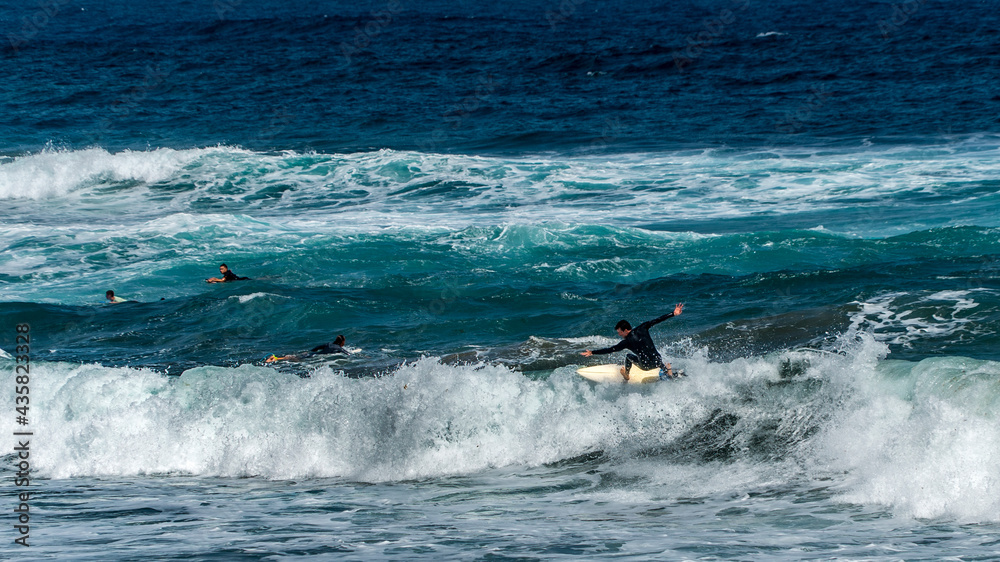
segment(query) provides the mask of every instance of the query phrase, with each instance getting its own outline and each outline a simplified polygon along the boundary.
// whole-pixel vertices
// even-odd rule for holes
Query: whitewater
[[[196,559],[205,553],[248,558],[315,557],[406,559],[474,556],[685,558],[932,558],[959,551],[986,558],[996,554],[998,437],[1000,290],[995,138],[981,136],[927,146],[672,151],[650,154],[471,156],[387,150],[353,154],[264,153],[233,147],[143,151],[49,150],[0,162],[0,194],[6,206],[0,262],[5,326],[0,369],[15,375],[14,324],[31,325],[31,459],[40,557],[86,560],[113,548],[120,558]],[[575,375],[583,349],[614,344],[613,324],[620,317],[641,321],[670,308],[685,301],[685,313],[653,329],[663,356],[690,377],[643,387],[595,385]],[[345,332],[352,355],[293,364],[265,365],[264,355],[306,350]],[[252,280],[215,286],[204,283],[222,261]],[[4,486],[12,491],[17,459],[8,452],[3,469]],[[102,304],[107,287],[132,302]],[[3,415],[2,432],[20,431],[14,415]],[[12,387],[3,411],[16,411]]]

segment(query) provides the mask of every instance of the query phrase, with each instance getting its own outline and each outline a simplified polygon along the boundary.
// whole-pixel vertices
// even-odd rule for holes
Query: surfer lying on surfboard
[[[338,335],[333,343],[329,343],[315,347],[309,352],[303,354],[293,355],[288,355],[281,357],[272,354],[265,359],[266,363],[285,360],[290,361],[299,361],[314,355],[327,354],[350,354],[343,346],[346,345],[346,338],[342,335]]]
[[[653,326],[667,319],[682,314],[683,304],[676,304],[674,311],[649,321],[644,322],[633,329],[628,321],[623,319],[616,324],[615,329],[623,341],[611,347],[595,350],[586,350],[580,353],[587,358],[593,355],[608,354],[627,349],[635,353],[626,354],[625,366],[621,368],[621,373],[625,380],[629,380],[629,372],[633,364],[644,370],[656,369],[661,365],[665,365],[667,376],[674,377],[670,364],[664,364],[662,358],[656,349],[648,330]]]
[[[230,270],[226,264],[221,264],[219,269],[222,276],[218,278],[214,277],[206,279],[206,282],[211,283],[215,283],[228,282],[238,280],[249,280],[249,277],[242,277],[235,275],[235,273]]]

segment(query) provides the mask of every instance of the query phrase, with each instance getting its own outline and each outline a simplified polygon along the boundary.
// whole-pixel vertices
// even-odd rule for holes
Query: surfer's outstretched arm
[[[657,324],[669,318],[680,315],[683,309],[683,303],[678,303],[673,311],[664,315],[644,323],[647,328]]]
[[[269,363],[286,360],[287,361],[298,361],[302,358],[297,355],[288,355],[279,357],[273,354],[265,359],[265,363]]]
[[[598,355],[607,354],[615,352],[620,351],[626,348],[627,342],[623,340],[612,347],[594,350],[586,350],[580,354],[587,357],[593,355]]]

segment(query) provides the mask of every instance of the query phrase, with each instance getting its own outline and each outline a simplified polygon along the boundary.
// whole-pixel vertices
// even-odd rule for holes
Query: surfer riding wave
[[[634,352],[626,355],[625,366],[621,368],[621,373],[625,380],[629,380],[629,372],[633,364],[644,370],[654,369],[663,365],[668,376],[673,376],[670,364],[664,364],[663,360],[649,334],[649,328],[667,319],[681,314],[684,304],[677,304],[672,312],[642,323],[633,329],[628,321],[623,319],[616,324],[615,328],[622,341],[610,347],[596,350],[586,350],[580,353],[586,357],[612,353],[626,349]]]

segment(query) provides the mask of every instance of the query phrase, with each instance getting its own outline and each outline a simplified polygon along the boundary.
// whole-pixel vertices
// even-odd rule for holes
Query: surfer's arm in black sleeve
[[[677,304],[672,312],[666,314],[652,320],[649,320],[641,325],[647,328],[651,327],[667,319],[681,314],[683,308],[683,304]]]
[[[615,345],[610,347],[601,349],[593,350],[587,350],[581,354],[585,356],[607,354],[616,352],[625,349],[627,344],[626,340],[623,339],[622,341]]]

